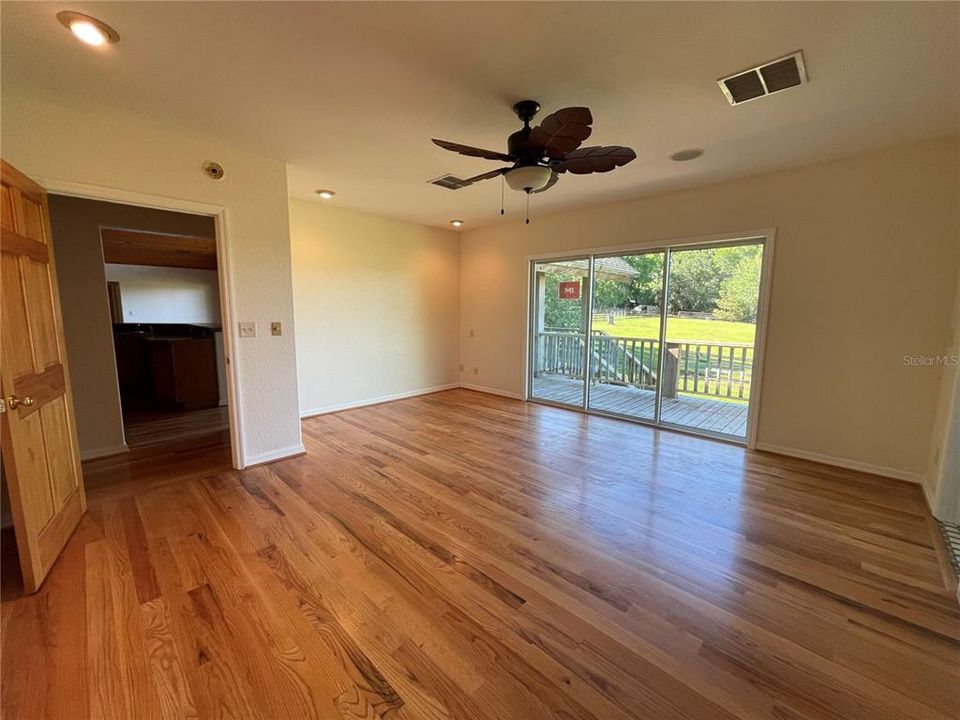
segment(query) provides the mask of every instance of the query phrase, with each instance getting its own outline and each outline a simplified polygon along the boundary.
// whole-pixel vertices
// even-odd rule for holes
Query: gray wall
[[[74,400],[81,457],[87,458],[119,451],[123,445],[123,429],[100,231],[100,227],[106,227],[210,237],[215,237],[214,220],[207,217],[55,195],[49,195],[49,207],[67,353]]]

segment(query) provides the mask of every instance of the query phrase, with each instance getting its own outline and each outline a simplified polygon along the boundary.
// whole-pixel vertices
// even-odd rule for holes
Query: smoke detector
[[[721,90],[731,105],[737,105],[805,84],[807,79],[802,51],[797,51],[788,55],[717,80]]]

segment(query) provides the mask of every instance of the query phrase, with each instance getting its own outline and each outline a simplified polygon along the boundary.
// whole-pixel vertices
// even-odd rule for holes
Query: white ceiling
[[[595,118],[591,143],[633,146],[638,160],[607,175],[564,176],[554,188],[533,198],[534,213],[713,182],[958,132],[960,113],[960,3],[383,3],[6,3],[2,4],[2,75],[4,102],[12,102],[20,92],[102,114],[139,116],[220,143],[288,161],[291,195],[319,202],[312,190],[321,187],[337,190],[336,205],[442,226],[462,217],[470,228],[499,221],[500,183],[496,179],[454,192],[425,183],[446,172],[465,177],[498,167],[495,162],[455,155],[430,144],[431,136],[503,151],[507,135],[520,126],[509,106],[523,97],[541,101],[544,114],[566,105],[589,105]],[[716,85],[716,78],[803,48],[810,84],[739,107],[729,106]],[[82,45],[58,24],[54,14],[61,9],[82,10],[116,27],[122,42],[99,50]],[[685,164],[668,161],[670,153],[686,147],[704,147],[704,158]],[[508,191],[508,221],[522,211],[523,195]]]

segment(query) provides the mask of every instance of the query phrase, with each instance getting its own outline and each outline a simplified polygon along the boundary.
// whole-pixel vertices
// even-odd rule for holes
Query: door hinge
[[[0,413],[5,413],[6,411],[6,401],[2,398],[0,398]]]

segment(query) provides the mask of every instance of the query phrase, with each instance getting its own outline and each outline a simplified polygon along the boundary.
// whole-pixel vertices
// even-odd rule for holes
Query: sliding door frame
[[[526,259],[528,268],[526,292],[527,322],[524,375],[525,379],[523,399],[588,414],[611,417],[654,427],[707,437],[756,449],[757,443],[766,348],[767,328],[772,281],[776,228],[772,227],[740,232],[667,239],[656,239],[615,246],[606,246],[528,255]],[[595,258],[664,251],[663,294],[661,302],[665,309],[668,298],[670,254],[674,251],[736,246],[762,243],[763,248],[751,382],[751,396],[748,407],[746,438],[742,440],[734,437],[660,421],[662,389],[658,387],[654,420],[623,415],[589,408],[590,370],[590,343],[592,339],[593,275]],[[584,388],[582,405],[577,406],[553,402],[533,396],[533,377],[535,341],[533,319],[537,310],[533,294],[535,266],[537,262],[575,259],[588,259],[589,272],[586,278],[588,307],[584,364]],[[663,366],[664,341],[666,330],[665,318],[661,312],[659,368]]]
[[[533,356],[535,352],[537,331],[535,319],[539,320],[539,312],[536,282],[536,261],[529,261],[527,279],[527,316],[525,358],[525,380],[522,400],[527,401],[532,400],[539,403],[561,408],[583,411],[589,406],[589,383],[585,383],[580,404],[565,403],[544,398],[533,398],[535,364]],[[581,297],[584,304],[580,319],[586,324],[579,330],[585,339],[582,360],[585,376],[589,370],[590,348],[590,328],[592,312],[592,293],[590,289],[583,290],[588,285],[593,274],[593,256],[586,253],[564,255],[562,258],[555,256],[549,256],[545,259],[582,260],[587,261],[587,272],[581,288]]]

